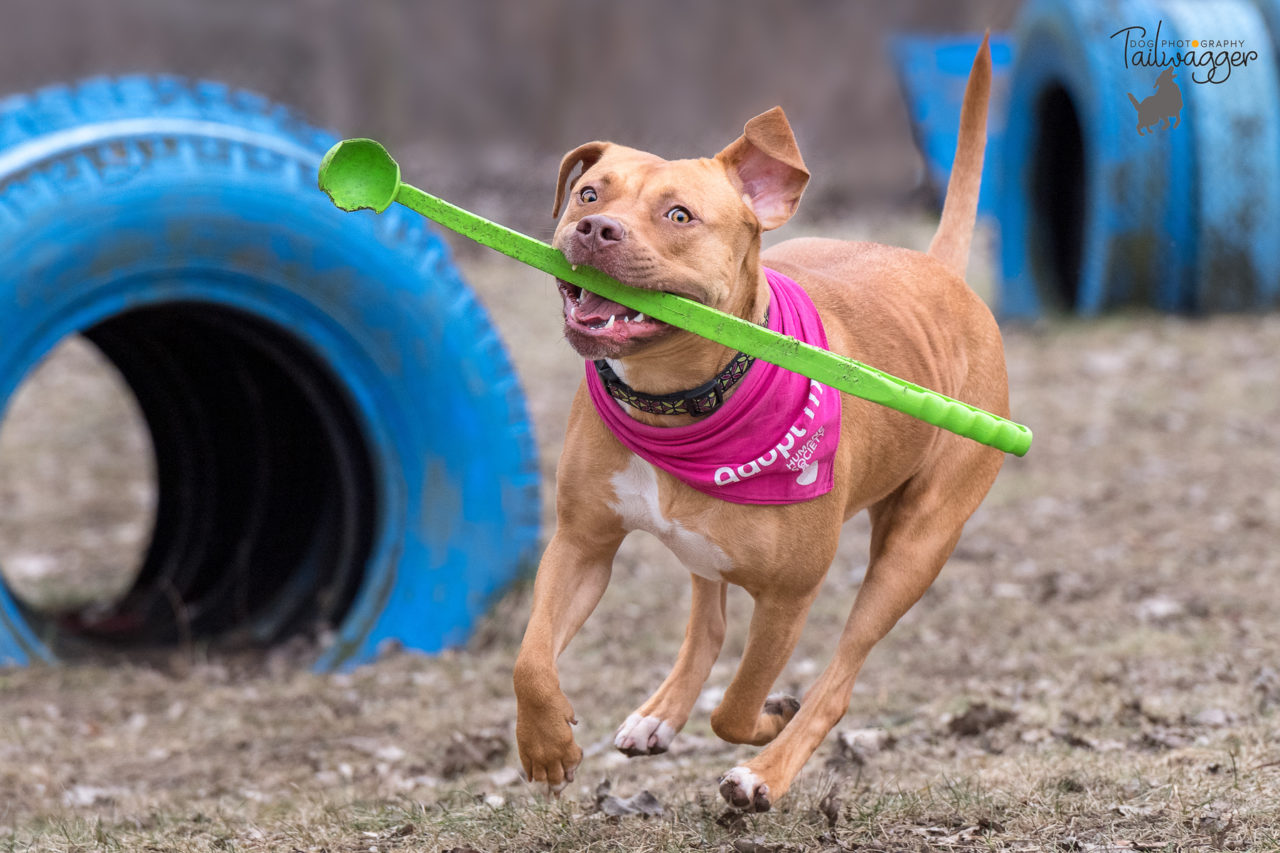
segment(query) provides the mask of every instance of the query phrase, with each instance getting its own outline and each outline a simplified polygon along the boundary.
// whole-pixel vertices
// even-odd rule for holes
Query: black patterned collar
[[[717,410],[723,403],[726,395],[745,375],[756,358],[739,351],[713,379],[693,389],[660,395],[643,393],[635,390],[622,381],[605,360],[595,360],[594,365],[605,388],[614,399],[643,412],[662,415],[690,415],[694,417],[703,417]],[[767,326],[769,317],[767,311],[762,325]]]

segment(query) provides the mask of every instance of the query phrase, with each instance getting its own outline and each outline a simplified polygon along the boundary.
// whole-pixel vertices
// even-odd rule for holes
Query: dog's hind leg
[[[721,650],[725,633],[726,583],[692,575],[693,590],[690,617],[684,640],[672,671],[651,697],[624,722],[615,735],[614,746],[629,756],[665,753],[673,738],[687,721],[699,694]]]
[[[854,682],[869,652],[928,589],[954,548],[964,524],[990,487],[1002,461],[998,452],[950,436],[938,462],[871,509],[872,527],[871,561],[831,663],[806,694],[797,715],[757,757],[727,773],[720,788],[722,796],[734,807],[762,811],[788,790],[797,773],[848,708]]]

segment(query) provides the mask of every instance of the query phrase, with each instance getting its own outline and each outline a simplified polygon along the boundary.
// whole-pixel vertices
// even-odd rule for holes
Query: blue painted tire
[[[1002,280],[999,311],[1005,317],[1031,317],[1052,309],[1091,315],[1126,304],[1189,312],[1267,308],[1280,301],[1280,121],[1273,106],[1280,100],[1275,62],[1259,7],[1247,0],[1032,0],[1022,10],[1014,34],[1015,54],[998,182]],[[1161,38],[1248,38],[1261,55],[1257,63],[1236,71],[1228,85],[1197,84],[1178,76],[1184,104],[1178,126],[1139,136],[1127,92],[1142,98],[1151,92],[1158,68],[1124,66],[1122,45],[1110,36],[1125,26],[1142,25],[1150,32],[1162,20]]]
[[[117,366],[139,400],[155,446],[159,494],[154,538],[133,590],[106,618],[44,618],[29,611],[0,584],[0,665],[54,660],[86,647],[136,649],[194,636],[214,642],[268,644],[304,631],[327,633],[315,666],[325,669],[366,661],[388,640],[428,652],[462,642],[493,596],[536,560],[539,514],[537,456],[521,390],[493,325],[450,263],[445,247],[414,215],[396,209],[380,216],[339,213],[315,186],[318,160],[335,140],[261,97],[210,83],[136,77],[48,89],[0,103],[0,411],[23,378],[63,337],[82,333]],[[175,617],[174,592],[181,598],[182,624]]]

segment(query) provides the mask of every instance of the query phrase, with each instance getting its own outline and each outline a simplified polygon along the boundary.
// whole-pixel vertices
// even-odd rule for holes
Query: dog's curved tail
[[[968,261],[980,190],[986,139],[986,124],[992,72],[988,30],[973,62],[963,100],[957,146],[939,227],[927,251],[963,277]]]
[[[1140,109],[1140,104],[1139,102],[1132,93],[1127,93],[1129,99],[1131,103],[1135,109]]]

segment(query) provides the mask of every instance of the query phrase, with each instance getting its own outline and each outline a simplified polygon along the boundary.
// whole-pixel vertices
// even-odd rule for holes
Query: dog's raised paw
[[[745,811],[765,812],[771,809],[768,785],[763,783],[757,776],[744,766],[738,766],[726,773],[720,781],[719,792],[729,805],[737,809]]]
[[[624,722],[615,735],[614,746],[628,756],[656,755],[667,751],[676,734],[675,728],[661,718],[654,716],[643,716],[638,713],[633,713]]]
[[[782,716],[788,719],[792,718],[800,710],[800,701],[789,694],[777,693],[768,695],[763,708],[763,713]]]

